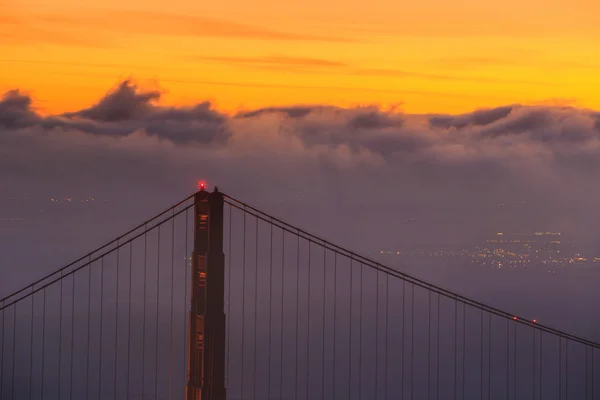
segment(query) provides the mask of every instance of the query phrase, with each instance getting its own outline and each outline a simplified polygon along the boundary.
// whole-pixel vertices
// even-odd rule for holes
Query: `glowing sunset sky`
[[[600,26],[597,22],[600,6],[593,0],[562,1],[506,0],[499,2],[476,0],[422,0],[415,2],[391,0],[307,0],[296,2],[273,0],[168,1],[68,0],[0,0],[0,91],[17,88],[29,91],[43,113],[62,112],[88,105],[123,78],[132,77],[145,86],[165,90],[164,104],[190,104],[200,99],[212,99],[218,108],[229,111],[283,104],[332,104],[342,106],[364,104],[401,105],[406,112],[465,112],[477,108],[517,103],[566,103],[600,109]]]

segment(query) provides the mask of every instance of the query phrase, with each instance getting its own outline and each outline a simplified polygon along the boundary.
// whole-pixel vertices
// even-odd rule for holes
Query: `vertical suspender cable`
[[[157,271],[156,275],[157,279],[156,288],[156,318],[155,341],[155,371],[154,394],[154,398],[158,400],[158,373],[159,359],[158,355],[159,345],[159,320],[160,312],[159,308],[160,302],[160,266],[161,262],[160,257],[160,251],[161,225],[158,225],[157,244]]]
[[[363,320],[362,316],[363,302],[363,263],[361,263],[360,266],[359,294],[359,352],[359,375],[358,379],[359,391],[358,390],[359,400],[363,399],[362,398],[362,336]]]
[[[484,349],[484,323],[483,308],[480,311],[480,398],[483,400],[484,388],[484,355],[483,357]]]
[[[116,400],[117,396],[117,376],[118,364],[117,360],[118,356],[118,339],[119,307],[119,280],[120,258],[120,247],[119,242],[117,242],[116,257],[117,257],[116,276],[116,293],[115,316],[115,343],[114,360],[115,358],[114,367],[114,379],[113,398]]]
[[[172,221],[171,244],[171,286],[170,309],[170,314],[169,337],[169,388],[168,399],[171,400],[172,398],[172,391],[173,387],[172,383],[173,373],[173,322],[174,294],[174,263],[175,253],[174,249],[175,241],[175,209],[173,209]]]
[[[29,380],[29,400],[33,399],[32,398],[33,392],[33,360],[34,326],[34,319],[35,309],[34,307],[35,293],[33,293],[34,286],[32,286],[32,293],[31,298],[32,302],[31,307],[31,317],[30,328],[31,332],[30,339],[30,347]],[[2,335],[2,341],[5,339]],[[2,312],[3,316],[4,314],[3,310]],[[2,375],[0,372],[0,376]]]
[[[75,352],[74,346],[75,342],[74,335],[75,311],[75,273],[73,273],[72,278],[72,295],[71,302],[72,300],[71,309],[71,338],[70,361],[70,373],[69,371],[70,378],[69,383],[70,381],[69,394],[69,400],[72,400],[73,394],[73,383],[74,377],[73,373],[74,367],[73,369],[74,361],[74,350]]]
[[[321,396],[322,400],[324,400],[325,376],[325,356],[326,352],[325,347],[325,324],[326,302],[326,268],[327,260],[326,262],[327,252],[327,248],[325,244],[323,247],[323,296],[322,303],[323,301],[322,320],[322,363],[321,386]]]
[[[457,356],[458,342],[458,301],[455,297],[454,302],[454,359],[454,396],[453,400],[457,400],[458,392],[458,360]]]
[[[386,313],[385,320],[385,351],[384,355],[385,361],[385,376],[384,395],[384,399],[387,400],[388,396],[388,379],[389,375],[388,354],[388,330],[389,326],[388,322],[389,314],[389,276],[387,273],[385,276],[386,280],[385,284],[386,290],[386,298],[385,313]]]
[[[336,400],[336,355],[337,357],[336,349],[336,339],[337,311],[337,252],[334,252],[334,282],[333,295],[334,299],[333,318],[333,380],[333,385],[332,389],[333,391],[332,400]]]
[[[228,298],[227,305],[227,320],[226,324],[227,332],[226,330],[227,340],[227,355],[226,378],[226,384],[229,388],[230,380],[230,375],[231,345],[231,303],[232,261],[233,256],[232,249],[232,207],[229,203],[228,240],[228,253],[227,257],[228,261],[228,285],[227,294]],[[188,241],[188,224],[187,211],[186,213],[186,254],[188,254],[188,249],[187,245]],[[186,269],[186,295],[185,300],[187,303],[187,266]]]
[[[283,369],[284,329],[284,300],[285,264],[285,231],[286,230],[282,229],[282,241],[281,264],[281,293],[280,326],[281,335],[280,346],[280,377],[279,398],[283,399]]]
[[[352,342],[353,310],[352,305],[353,307],[353,261],[350,257],[350,276],[349,299],[349,331],[348,356],[349,360],[348,365],[348,399],[351,400],[352,388],[352,363],[353,359],[352,354]]]
[[[401,341],[401,358],[400,356],[401,362],[401,399],[404,400],[405,365],[405,308],[406,280],[402,279],[402,306]]]
[[[411,304],[412,308],[411,317],[411,351],[410,355],[411,363],[411,371],[410,375],[411,377],[410,396],[411,400],[415,399],[414,398],[414,326],[415,304],[415,285],[413,282],[412,287],[412,295]]]
[[[375,373],[374,396],[374,400],[378,400],[378,379],[379,375],[378,375],[379,337],[379,303],[380,281],[380,275],[379,271],[376,271],[377,280],[376,278],[377,289],[375,295],[376,308],[376,312],[375,321],[376,319],[375,328]]]
[[[101,281],[100,304],[100,325],[99,358],[99,368],[98,391],[98,398],[99,400],[103,397],[101,396],[102,382],[102,355],[103,333],[103,303],[104,281],[104,256],[101,259]]]
[[[244,398],[244,360],[245,350],[244,346],[245,340],[245,300],[246,266],[246,220],[247,218],[246,213],[246,209],[244,206],[243,215],[243,238],[242,261],[242,305],[241,338],[242,349],[241,350],[241,398]]]
[[[270,239],[269,262],[269,320],[268,324],[269,328],[268,339],[268,365],[267,388],[268,392],[267,394],[267,398],[271,398],[271,375],[272,365],[271,354],[272,332],[272,314],[273,274],[273,225],[271,220],[270,223]]]
[[[131,335],[132,317],[131,313],[132,293],[132,280],[133,276],[132,271],[133,265],[133,247],[133,242],[129,242],[129,269],[128,302],[128,327],[127,350],[127,369],[126,392],[126,399],[130,399],[130,392],[131,362]]]
[[[45,396],[44,388],[45,378],[45,338],[46,316],[46,287],[43,290],[43,306],[42,329],[42,349],[41,362],[41,399],[43,400]],[[3,314],[4,316],[4,311]],[[4,327],[4,322],[3,325]]]
[[[491,346],[492,332],[492,314],[488,312],[488,400],[491,400],[491,395],[492,391],[491,386],[491,381],[492,361],[492,350]]]
[[[300,260],[300,238],[299,233],[297,233],[296,270],[296,324],[295,329],[296,333],[295,342],[295,359],[296,363],[295,370],[295,380],[294,399],[297,399],[298,395],[298,385],[299,363],[298,359],[299,347],[299,289],[299,282]]]
[[[437,369],[436,374],[436,400],[439,400],[440,388],[440,302],[441,298],[438,292],[437,301],[437,321],[436,325],[437,331],[437,341],[436,350],[437,348],[436,365]]]
[[[91,345],[90,346],[91,332],[91,281],[92,269],[91,254],[88,261],[88,299],[87,322],[87,346],[86,369],[86,385],[85,399],[88,400],[89,396],[89,373]]]
[[[428,290],[427,316],[428,322],[427,334],[428,334],[427,340],[428,344],[427,357],[427,399],[430,400],[431,398],[431,330],[432,332],[431,317],[432,312],[431,307],[432,300],[431,302],[432,292],[430,287]]]
[[[310,361],[311,327],[311,241],[308,241],[308,279],[307,302],[307,328],[306,351],[306,400],[309,400],[309,393]]]
[[[63,317],[63,273],[61,270],[59,285],[60,289],[59,312],[59,333],[58,342],[59,340],[58,349],[58,360],[57,383],[57,396],[60,400],[61,396],[61,386],[62,364],[62,345],[63,337],[62,333]],[[14,379],[14,367],[13,369],[13,381]],[[13,342],[13,353],[15,347]]]
[[[145,374],[146,366],[145,362],[146,346],[145,347],[146,339],[146,310],[147,288],[147,237],[148,233],[146,224],[144,227],[144,257],[143,280],[143,301],[142,305],[143,309],[142,337],[142,359],[141,368],[142,372],[141,383],[141,387],[142,399],[145,399]]]
[[[254,364],[253,373],[253,398],[256,399],[257,381],[256,368],[257,370],[257,348],[258,344],[257,335],[257,321],[258,306],[257,302],[258,294],[258,264],[259,242],[259,223],[260,219],[256,218],[255,247],[255,268],[254,291],[254,343],[253,360]]]
[[[184,303],[183,326],[183,364],[184,378],[183,387],[187,386],[187,370],[188,366],[187,362],[187,348],[188,344],[186,340],[188,336],[188,315],[190,307],[190,303],[188,299],[188,271],[191,267],[188,261],[192,259],[189,254],[189,207],[185,212],[185,246],[184,269]],[[230,348],[228,345],[227,373],[229,373],[229,358]],[[229,337],[229,311],[228,313],[228,339]],[[231,223],[231,205],[230,207],[230,225]],[[231,251],[229,251],[229,259],[231,259]],[[231,235],[229,241],[231,247]],[[230,267],[228,271],[232,271]],[[228,379],[226,383],[230,383]],[[230,377],[227,374],[227,379]],[[230,229],[230,236],[231,234],[231,227]]]
[[[13,339],[12,348],[13,346],[12,353],[12,372],[11,395],[11,400],[16,400],[14,399],[15,385],[15,373],[16,351],[16,347],[17,325],[17,307],[18,303],[14,303],[13,310]]]
[[[463,341],[462,345],[461,372],[462,394],[463,400],[465,399],[466,385],[465,367],[466,355],[466,315],[467,317],[466,310],[466,303],[463,302]]]

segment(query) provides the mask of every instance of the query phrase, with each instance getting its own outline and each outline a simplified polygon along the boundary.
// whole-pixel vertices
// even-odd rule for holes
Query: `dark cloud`
[[[31,98],[18,90],[13,90],[6,93],[0,101],[0,127],[11,129],[23,128],[35,123],[38,119],[36,115],[31,108]]]
[[[487,125],[497,121],[508,116],[514,108],[511,106],[507,106],[505,107],[501,107],[490,109],[477,110],[471,113],[457,116],[441,115],[435,115],[430,117],[429,122],[434,127],[449,128],[453,127],[458,129],[463,128],[469,125]]]
[[[237,114],[239,118],[249,118],[256,117],[261,115],[270,114],[276,114],[280,113],[285,115],[291,118],[301,118],[306,117],[310,113],[315,110],[321,107],[305,106],[295,106],[293,107],[271,107],[248,111]]]
[[[115,136],[126,136],[139,131],[178,143],[224,144],[231,136],[226,116],[213,109],[209,102],[204,102],[192,107],[162,107],[155,104],[160,98],[160,91],[143,91],[130,81],[124,81],[92,107],[57,116],[42,117],[31,110],[31,98],[18,91],[8,92],[0,103],[0,124],[6,128],[29,128],[39,127],[47,131],[55,129],[76,130],[96,135]]]
[[[96,104],[90,108],[66,115],[70,117],[81,117],[93,120],[105,122],[111,122],[143,118],[153,111],[152,101],[158,100],[161,94],[157,91],[140,92],[137,87],[128,81],[124,81],[119,85],[117,89],[107,95]]]
[[[159,104],[160,92],[143,89],[128,81],[119,85],[91,107],[61,115],[43,116],[36,112],[28,96],[18,91],[8,92],[0,103],[0,185],[43,188],[56,187],[98,188],[136,196],[159,187],[167,193],[192,187],[196,179],[203,177],[250,198],[267,193],[278,199],[306,197],[307,190],[329,194],[326,202],[343,201],[349,203],[338,211],[355,213],[355,208],[369,201],[366,192],[378,193],[381,211],[392,206],[420,213],[429,212],[419,220],[435,219],[438,225],[414,226],[401,237],[408,241],[428,235],[452,239],[507,223],[509,218],[495,219],[495,214],[486,209],[515,198],[538,204],[540,209],[512,222],[513,226],[578,227],[593,235],[592,221],[600,191],[595,189],[595,178],[600,170],[600,136],[598,112],[569,107],[512,105],[457,115],[415,115],[386,110],[375,106],[346,108],[323,105],[271,107],[247,111],[231,117],[214,109],[209,102],[201,102],[192,107],[166,107]],[[352,192],[354,181],[361,181],[365,194]],[[561,211],[566,203],[570,211]]]

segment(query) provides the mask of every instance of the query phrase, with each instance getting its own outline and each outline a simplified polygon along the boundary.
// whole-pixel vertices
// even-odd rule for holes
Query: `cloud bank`
[[[275,203],[297,200],[294,211],[282,206],[277,211],[291,216],[306,213],[301,219],[316,223],[315,231],[334,234],[332,220],[351,225],[349,214],[368,225],[368,229],[389,242],[437,240],[442,242],[498,229],[562,229],[587,238],[600,239],[596,231],[600,218],[595,210],[600,197],[595,178],[600,170],[600,113],[590,110],[565,107],[511,105],[459,115],[413,115],[374,106],[343,108],[326,105],[304,105],[247,110],[232,116],[219,111],[206,101],[190,107],[166,107],[159,104],[161,92],[144,90],[125,80],[90,107],[59,115],[43,115],[37,112],[30,96],[18,89],[6,93],[0,101],[0,188],[3,193],[23,191],[44,197],[49,192],[97,192],[135,197],[160,196],[191,192],[196,178],[204,178],[245,199]],[[527,211],[510,212],[498,207],[527,201]],[[402,222],[410,218],[420,222],[406,227]]]

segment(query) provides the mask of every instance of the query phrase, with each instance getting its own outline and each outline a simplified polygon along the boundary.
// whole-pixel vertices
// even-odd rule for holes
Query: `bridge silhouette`
[[[216,190],[210,194],[203,189],[114,240],[49,275],[0,300],[0,400],[43,399],[187,399],[191,400],[274,399],[575,399],[598,399],[597,343],[521,318],[412,277],[329,242]]]

